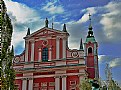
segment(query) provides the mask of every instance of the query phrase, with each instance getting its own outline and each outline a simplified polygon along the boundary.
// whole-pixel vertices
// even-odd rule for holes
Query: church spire
[[[92,25],[91,18],[91,14],[89,12],[89,26],[88,30],[89,28],[88,33],[86,40],[86,42],[90,42],[88,41],[92,42],[95,42],[95,38],[93,34],[93,32],[92,28],[93,30]]]
[[[90,23],[89,26],[89,30],[92,30],[93,29],[91,23],[91,14],[89,12],[89,19]]]
[[[14,48],[12,44],[11,55],[14,56]]]
[[[83,44],[82,39],[81,37],[80,46],[80,50],[83,50]]]
[[[46,17],[45,23],[45,27],[49,28],[48,27],[49,22],[47,18]]]
[[[91,14],[89,12],[89,26],[88,30],[89,29],[87,38],[88,37],[93,37],[93,33],[92,28],[93,30],[91,22]]]
[[[30,28],[28,28],[27,35],[26,36],[30,35]]]
[[[64,32],[67,32],[66,28],[66,24],[64,24],[63,29]]]

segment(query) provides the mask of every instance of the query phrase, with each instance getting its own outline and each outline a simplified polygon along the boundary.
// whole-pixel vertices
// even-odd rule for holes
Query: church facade
[[[86,77],[93,79],[95,78],[99,78],[98,63],[98,52],[97,54],[98,45],[93,34],[91,23],[90,23],[87,37],[85,43],[83,43],[81,38],[80,44],[80,48],[79,50],[75,49],[69,49],[68,44],[68,40],[69,34],[66,29],[66,24],[64,24],[63,29],[64,30],[58,30],[51,28],[48,27],[48,20],[46,19],[45,23],[45,27],[42,28],[35,32],[31,34],[30,35],[30,30],[29,28],[26,37],[24,37],[25,41],[25,50],[20,55],[16,55],[13,61],[14,68],[16,72],[16,78],[15,82],[18,88],[18,90],[79,90],[78,85],[82,82],[80,81]]]

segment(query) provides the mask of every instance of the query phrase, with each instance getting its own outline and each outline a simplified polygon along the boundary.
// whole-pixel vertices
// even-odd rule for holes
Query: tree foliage
[[[81,82],[79,86],[80,90],[91,90],[91,82],[90,84],[89,79],[84,79],[82,80],[81,81]]]
[[[0,61],[0,65],[1,69],[0,67],[1,82],[1,89],[4,90],[16,90],[14,83],[15,77],[15,72],[12,66],[13,66],[12,64],[12,60],[14,56],[14,52],[13,47],[12,45],[12,49],[10,49],[11,41],[13,30],[12,23],[11,25],[11,20],[7,14],[6,12],[7,10],[5,4],[3,0],[0,0],[1,11],[0,16],[0,23],[1,35],[1,39],[2,49],[0,59],[1,59]]]

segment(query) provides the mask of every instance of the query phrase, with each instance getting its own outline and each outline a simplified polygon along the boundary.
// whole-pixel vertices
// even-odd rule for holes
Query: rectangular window
[[[55,82],[49,82],[49,86],[55,86]]]
[[[34,87],[39,87],[39,83],[34,83]]]
[[[41,85],[42,87],[47,86],[47,82],[42,82]]]
[[[76,90],[76,88],[70,88],[70,90]]]
[[[16,86],[17,90],[20,90],[19,87],[20,89],[19,84],[14,85]]]
[[[76,85],[76,81],[70,81],[70,85]]]
[[[34,88],[34,90],[39,90],[39,88]]]
[[[47,90],[55,90],[54,87],[49,87],[49,89]]]
[[[76,90],[76,81],[70,81],[70,90]]]
[[[47,87],[43,87],[39,90],[47,90]]]
[[[42,53],[42,61],[44,62],[48,61],[48,48],[43,48]]]

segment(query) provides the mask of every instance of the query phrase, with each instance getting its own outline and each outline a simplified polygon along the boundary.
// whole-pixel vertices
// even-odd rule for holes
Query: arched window
[[[48,61],[48,48],[43,48],[42,53],[42,61],[44,62]]]
[[[91,54],[92,52],[92,48],[90,46],[88,49],[88,54]]]

